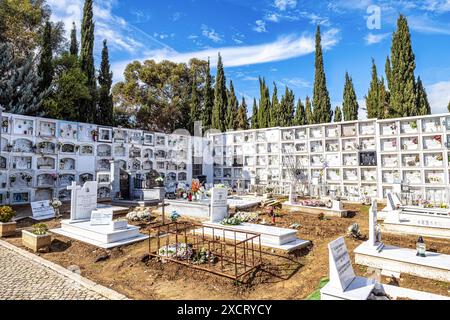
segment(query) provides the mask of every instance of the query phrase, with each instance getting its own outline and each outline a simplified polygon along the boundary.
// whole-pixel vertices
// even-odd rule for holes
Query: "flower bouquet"
[[[193,195],[195,200],[199,199],[198,198],[198,194],[200,190],[201,186],[200,181],[197,179],[193,179],[192,182],[191,189],[192,195]]]

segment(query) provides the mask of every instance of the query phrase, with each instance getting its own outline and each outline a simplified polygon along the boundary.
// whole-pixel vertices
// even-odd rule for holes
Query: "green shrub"
[[[43,223],[36,223],[38,224],[34,224],[33,227],[32,233],[36,235],[45,235],[47,233],[48,229],[47,225]]]
[[[1,206],[0,209],[0,222],[4,223],[11,222],[12,218],[16,215],[16,212],[9,206]]]

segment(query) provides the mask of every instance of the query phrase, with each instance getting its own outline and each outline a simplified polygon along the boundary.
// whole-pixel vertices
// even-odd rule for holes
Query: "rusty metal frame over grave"
[[[235,280],[242,280],[242,278],[250,273],[259,269],[262,265],[262,255],[260,234],[251,232],[239,231],[225,227],[206,226],[199,224],[188,222],[169,222],[149,227],[149,255],[155,257],[190,267],[196,269],[208,272]],[[215,256],[219,260],[213,263],[210,259],[202,265],[194,264],[190,256],[187,260],[178,259],[175,253],[174,257],[158,253],[162,245],[168,248],[171,243],[171,237],[175,242],[175,252],[178,253],[178,246],[180,242],[191,246],[192,250],[199,252],[202,248],[206,249]],[[152,239],[156,239],[156,249],[152,244]],[[205,235],[205,229],[209,231]],[[231,232],[232,237],[228,236]]]

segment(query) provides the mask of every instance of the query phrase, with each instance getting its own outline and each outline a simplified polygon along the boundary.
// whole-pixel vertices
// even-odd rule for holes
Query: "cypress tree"
[[[274,84],[274,90],[272,96],[272,101],[270,110],[270,114],[269,127],[274,127],[279,126],[280,110],[280,104],[279,104],[277,88],[275,81]]]
[[[379,89],[379,95],[378,99],[379,103],[378,112],[378,118],[380,119],[384,119],[389,117],[389,113],[390,109],[389,105],[390,95],[389,91],[388,91],[385,86],[384,79],[383,76],[379,81],[378,87]]]
[[[392,91],[392,71],[391,62],[389,58],[389,56],[387,56],[385,64],[385,70],[387,85],[387,89],[390,91]]]
[[[258,112],[258,127],[261,128],[266,128],[269,126],[270,110],[270,95],[269,90],[265,83],[265,79],[263,79],[259,78],[260,90],[260,98]]]
[[[431,114],[431,109],[430,105],[428,101],[427,94],[424,87],[423,86],[420,76],[419,75],[417,82],[417,115],[427,115]]]
[[[111,91],[112,81],[113,75],[110,69],[109,56],[107,44],[106,40],[103,41],[102,57],[98,79],[100,87],[99,92],[98,111],[96,114],[95,121],[96,123],[111,126],[113,125],[113,101]]]
[[[230,88],[228,92],[228,105],[226,115],[226,128],[229,129],[233,129],[231,130],[237,129],[237,125],[236,121],[239,107],[239,105],[235,92],[233,84],[233,83],[230,79]]]
[[[332,118],[331,104],[328,91],[326,85],[326,78],[324,70],[323,56],[322,52],[320,26],[318,25],[316,34],[315,55],[315,77],[313,93],[313,97],[314,117],[315,123],[324,123],[331,122]]]
[[[344,121],[357,120],[358,118],[358,111],[359,107],[356,95],[351,77],[346,72],[345,79],[345,83],[343,97],[343,111]]]
[[[299,126],[307,124],[306,114],[305,112],[305,108],[301,100],[302,99],[299,99],[297,104],[295,116],[294,124]]]
[[[199,96],[197,88],[197,82],[194,74],[194,77],[192,83],[190,107],[189,118],[189,131],[194,134],[194,124],[199,114]]]
[[[93,0],[85,0],[83,12],[83,17],[81,31],[81,40],[80,63],[80,68],[87,75],[89,89],[92,100],[81,106],[79,122],[91,122],[94,120],[94,116],[96,112],[96,106],[97,88],[95,74],[95,69],[93,53],[94,45],[94,27],[92,5],[93,7]]]
[[[239,107],[237,116],[236,121],[236,129],[245,130],[249,129],[249,125],[247,117],[247,105],[244,97],[243,96],[242,101]]]
[[[51,24],[48,20],[45,25],[43,36],[43,42],[40,60],[38,67],[38,74],[41,79],[39,87],[41,92],[46,91],[51,85],[53,78],[54,71],[53,64],[52,39],[52,28]]]
[[[257,98],[254,98],[252,111],[251,124],[251,128],[253,129],[257,129],[259,128],[258,121],[258,115],[259,113],[257,104],[256,99]]]
[[[73,22],[73,27],[71,31],[70,38],[70,54],[76,56],[78,56],[78,45],[76,27],[75,22]]]
[[[286,86],[285,93],[282,97],[280,104],[280,121],[279,126],[285,127],[293,125],[294,114],[295,108],[294,95],[292,91],[287,87]]]
[[[449,113],[450,111],[450,101],[447,107],[448,111]]]
[[[381,114],[380,109],[380,99],[379,101],[380,93],[379,82],[376,65],[374,59],[372,59],[372,76],[370,85],[368,93],[366,97],[365,97],[367,113],[367,119],[377,118],[381,118],[380,115]]]
[[[341,122],[342,120],[342,115],[341,108],[338,106],[336,106],[334,114],[334,122]]]
[[[217,69],[217,73],[215,86],[214,97],[214,103],[212,115],[212,123],[211,121],[212,128],[217,129],[223,132],[226,130],[226,123],[225,119],[227,102],[227,95],[226,80],[223,67],[222,60],[220,53],[218,55]]]
[[[406,18],[402,15],[400,15],[397,21],[397,30],[394,32],[393,37],[391,51],[391,61],[392,67],[391,74],[388,79],[390,88],[390,106],[392,109],[391,114],[395,117],[412,116],[417,114],[416,92],[415,87],[416,87],[414,71],[416,66],[415,63],[415,57],[412,48],[410,34],[408,24]]]
[[[305,112],[306,116],[307,124],[313,124],[315,123],[314,116],[312,112],[312,108],[309,96],[307,96],[305,102]]]
[[[204,97],[204,105],[201,119],[202,121],[203,130],[205,131],[211,128],[212,114],[214,102],[214,93],[212,87],[212,81],[210,71],[210,60],[208,57],[208,61],[206,73],[206,78],[203,95]]]
[[[0,41],[0,105],[4,107],[6,112],[28,115],[41,115],[40,112],[43,101],[49,90],[42,92],[40,88],[41,79],[36,72],[33,54],[25,58],[27,59],[15,59],[14,54],[13,45],[7,42],[2,44]]]

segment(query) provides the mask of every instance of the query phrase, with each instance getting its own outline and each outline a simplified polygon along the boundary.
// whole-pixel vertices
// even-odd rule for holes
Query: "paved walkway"
[[[0,300],[44,300],[48,299],[67,300],[86,300],[123,299],[121,295],[109,289],[96,284],[91,281],[28,252],[13,246],[0,240]]]

